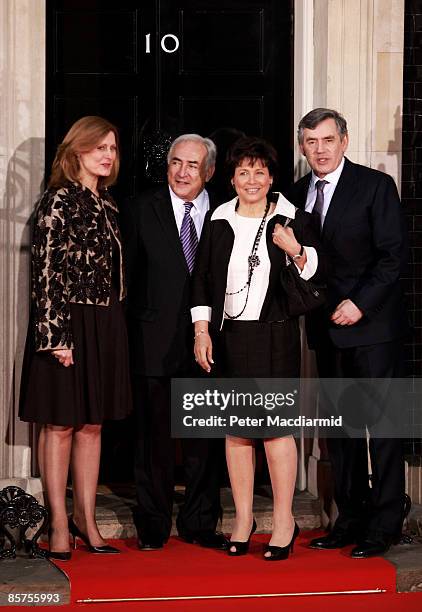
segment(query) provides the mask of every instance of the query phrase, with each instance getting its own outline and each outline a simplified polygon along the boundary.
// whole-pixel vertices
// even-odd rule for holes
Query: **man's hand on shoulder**
[[[352,300],[346,299],[339,303],[335,310],[331,316],[331,320],[337,325],[346,326],[352,325],[358,322],[363,316],[363,312],[356,306]]]

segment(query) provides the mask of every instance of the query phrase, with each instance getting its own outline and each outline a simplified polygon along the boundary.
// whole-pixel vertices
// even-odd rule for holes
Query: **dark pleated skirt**
[[[73,426],[85,424],[100,424],[106,419],[122,419],[128,415],[132,406],[129,372],[127,334],[123,311],[116,292],[113,287],[109,306],[70,304],[70,311],[74,349],[73,353],[74,365],[65,368],[49,351],[34,352],[32,339],[33,333],[28,333],[22,376],[20,410],[19,415],[22,420],[36,423]]]

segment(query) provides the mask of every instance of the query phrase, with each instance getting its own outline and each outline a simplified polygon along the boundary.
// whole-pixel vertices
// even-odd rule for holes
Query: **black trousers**
[[[175,440],[171,438],[170,405],[170,377],[141,377],[135,384],[135,405],[137,433],[135,445],[135,479],[138,507],[135,519],[139,537],[146,542],[151,538],[166,541],[171,532],[174,488],[175,456]],[[220,440],[196,439],[182,439],[184,476],[186,488],[184,501],[177,519],[177,527],[180,535],[196,533],[205,530],[215,530],[220,514],[220,491],[219,487],[221,448]]]
[[[388,540],[398,535],[402,529],[405,486],[405,477],[402,441],[398,439],[370,437],[369,447],[372,469],[371,487],[369,486],[367,444],[366,438],[327,439],[327,445],[334,476],[334,496],[338,507],[339,513],[334,529],[340,531],[356,532],[374,539]],[[328,336],[317,344],[316,353],[319,376],[323,378],[341,377],[380,378],[395,378],[404,376],[404,343],[402,339],[380,344],[340,349],[334,346]]]

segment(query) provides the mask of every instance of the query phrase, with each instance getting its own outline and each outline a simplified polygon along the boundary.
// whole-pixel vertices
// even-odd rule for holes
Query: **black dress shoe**
[[[381,541],[375,541],[365,540],[357,546],[351,551],[351,557],[358,559],[368,558],[376,556],[383,556],[388,550],[390,548],[391,542]]]
[[[147,538],[143,539],[139,538],[138,541],[138,548],[142,551],[152,551],[162,549],[164,546],[164,542],[163,540],[158,538],[148,539]]]
[[[206,548],[211,548],[221,550],[228,550],[229,542],[223,533],[217,532],[210,530],[206,530],[199,532],[193,533],[185,532],[179,533],[180,537],[187,543],[196,543]]]
[[[310,548],[325,550],[329,550],[341,548],[356,543],[356,536],[346,532],[340,533],[333,532],[325,536],[313,539],[309,544]]]

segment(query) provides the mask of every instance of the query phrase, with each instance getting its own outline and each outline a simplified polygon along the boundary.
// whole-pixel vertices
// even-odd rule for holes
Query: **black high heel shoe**
[[[52,559],[62,561],[67,561],[71,559],[71,551],[63,552],[47,550],[45,552],[45,557],[48,559]]]
[[[68,518],[69,531],[73,538],[73,548],[76,549],[76,539],[80,538],[88,548],[89,552],[99,554],[115,554],[120,553],[120,550],[116,548],[109,545],[97,546],[93,546],[89,541],[88,537],[83,533],[80,530],[74,522],[72,517]]]
[[[71,551],[63,551],[63,552],[48,550],[44,550],[44,556],[48,559],[52,559],[62,561],[67,561],[71,559]],[[49,540],[51,539],[51,535],[52,531],[51,527],[49,527],[48,532],[48,536]]]
[[[268,545],[264,545],[264,559],[267,561],[273,561],[284,560],[288,558],[289,552],[293,553],[294,543],[300,531],[300,530],[296,522],[295,523],[292,539],[289,544],[283,547]],[[265,552],[271,552],[270,556],[265,556]]]
[[[229,556],[239,556],[247,554],[249,547],[251,537],[256,530],[257,526],[255,519],[253,519],[252,527],[247,541],[228,541],[228,547],[227,552]],[[234,546],[235,551],[230,550]]]

